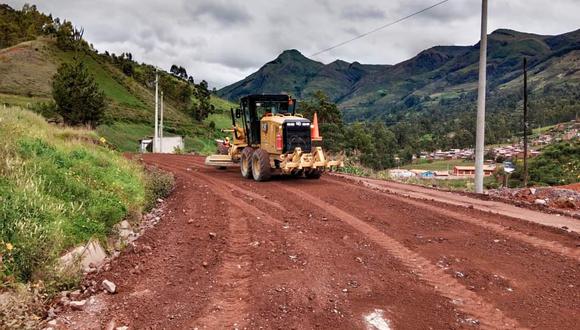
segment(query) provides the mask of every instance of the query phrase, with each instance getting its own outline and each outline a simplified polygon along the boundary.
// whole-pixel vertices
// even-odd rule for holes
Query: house
[[[393,170],[389,170],[389,177],[395,179],[405,179],[410,178],[415,176],[416,175],[412,172],[408,170],[402,169],[391,169]]]
[[[164,137],[158,139],[159,145],[160,153],[174,153],[178,151],[184,151],[184,144],[183,137],[179,136],[174,136],[172,137]],[[153,141],[153,137],[148,137],[143,139],[139,140],[140,148],[140,152],[143,153],[148,152],[152,152]]]
[[[475,174],[475,166],[455,166],[453,170],[453,175],[458,176],[474,176]],[[495,166],[489,165],[485,165],[483,166],[484,176],[491,176],[495,170]]]
[[[433,178],[435,176],[435,172],[431,171],[425,171],[422,173],[418,175],[422,178]]]

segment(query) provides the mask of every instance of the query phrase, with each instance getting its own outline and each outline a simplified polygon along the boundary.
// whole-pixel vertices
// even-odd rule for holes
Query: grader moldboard
[[[205,161],[206,165],[218,167],[240,166],[242,177],[259,181],[267,181],[274,173],[318,179],[325,170],[344,166],[343,161],[327,159],[320,145],[323,138],[319,137],[316,116],[313,123],[299,114],[295,114],[296,100],[287,95],[249,95],[241,98],[239,109],[231,109],[232,129],[223,131],[233,133],[233,140],[226,154],[208,156]]]

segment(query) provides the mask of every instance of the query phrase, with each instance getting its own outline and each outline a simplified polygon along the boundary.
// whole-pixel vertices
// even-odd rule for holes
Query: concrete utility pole
[[[160,110],[160,132],[159,130],[160,138],[160,152],[163,152],[163,128],[164,108],[164,96],[163,91],[161,91]]]
[[[483,168],[484,149],[485,119],[486,84],[487,45],[487,18],[488,0],[482,0],[481,36],[480,47],[479,76],[478,96],[477,115],[476,136],[475,159],[475,193],[483,193],[483,179],[484,175]]]
[[[523,145],[524,153],[524,168],[523,179],[524,187],[526,187],[528,183],[528,131],[529,127],[528,118],[528,106],[527,83],[527,59],[528,58],[524,57],[523,62],[524,84],[523,114],[524,126],[523,139],[524,147]]]
[[[155,70],[155,122],[154,129],[153,148],[153,152],[159,152],[158,141],[159,132],[158,127],[159,108],[158,103],[158,76],[157,67]]]

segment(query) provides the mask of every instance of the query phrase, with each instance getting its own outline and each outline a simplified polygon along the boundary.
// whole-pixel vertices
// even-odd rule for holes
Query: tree
[[[214,106],[210,102],[211,93],[208,89],[208,84],[205,80],[201,80],[200,84],[196,85],[195,91],[195,95],[198,101],[192,105],[190,109],[191,114],[196,120],[201,121],[205,119],[210,114],[214,111]]]
[[[170,69],[170,73],[176,76],[178,75],[179,71],[178,66],[174,64],[173,64]]]
[[[325,93],[321,91],[316,91],[311,100],[303,101],[299,104],[300,108],[300,112],[304,115],[304,117],[312,119],[316,111],[319,123],[324,124],[333,124],[342,125],[343,122],[341,113],[335,103],[330,102],[328,97]]]
[[[85,64],[81,61],[75,59],[72,63],[63,63],[59,68],[53,80],[53,97],[57,106],[57,112],[62,116],[65,123],[69,125],[87,125],[94,127],[99,124],[103,117],[106,104],[104,94],[97,85],[93,77],[88,71]]]

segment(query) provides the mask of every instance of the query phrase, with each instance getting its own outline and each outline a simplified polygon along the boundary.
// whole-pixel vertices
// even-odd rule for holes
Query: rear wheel
[[[258,149],[253,153],[252,158],[252,172],[254,180],[259,181],[265,181],[269,180],[271,176],[271,172],[270,161],[269,153],[262,149]]]
[[[321,177],[322,173],[320,170],[316,169],[311,169],[305,173],[306,178],[311,179],[318,179]]]
[[[240,167],[242,176],[249,179],[252,178],[252,156],[254,152],[254,149],[250,147],[247,147],[242,150],[241,156]]]

